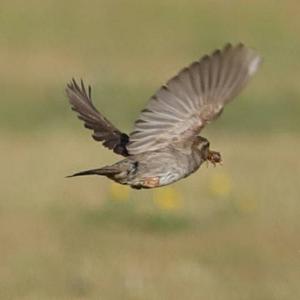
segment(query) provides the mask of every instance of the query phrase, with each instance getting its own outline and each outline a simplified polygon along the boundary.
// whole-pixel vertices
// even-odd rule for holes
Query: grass
[[[0,275],[3,296],[13,299],[119,299],[136,299],[193,298],[204,297],[210,299],[297,299],[300,292],[298,288],[299,268],[298,256],[300,223],[297,212],[299,207],[297,184],[300,173],[300,166],[295,151],[299,146],[299,141],[292,136],[246,137],[238,135],[220,137],[212,135],[211,139],[216,141],[215,146],[224,154],[225,164],[222,168],[203,168],[196,174],[170,188],[182,201],[181,205],[167,208],[154,201],[154,197],[164,197],[164,189],[155,191],[123,191],[124,199],[116,195],[114,185],[104,178],[63,179],[64,175],[78,169],[104,164],[115,159],[110,153],[87,142],[87,138],[68,131],[23,138],[7,137],[3,140],[2,156],[10,151],[11,160],[3,164],[3,169],[9,170],[1,179],[3,184],[0,211],[1,270]]]
[[[193,299],[267,300],[300,299],[299,280],[300,273],[299,252],[299,188],[300,167],[297,150],[300,146],[299,135],[300,88],[298,82],[299,58],[299,3],[293,0],[273,2],[255,0],[248,4],[237,1],[122,1],[46,1],[4,1],[0,7],[0,87],[2,97],[0,111],[1,198],[0,203],[0,297],[4,299]],[[129,131],[136,116],[156,89],[185,65],[229,41],[241,41],[257,49],[265,59],[262,68],[239,99],[226,108],[222,117],[202,133],[210,139],[212,147],[222,153],[225,163],[222,168],[203,167],[196,174],[171,186],[151,191],[135,191],[115,185],[104,178],[91,177],[68,179],[63,178],[73,172],[114,162],[118,158],[94,142],[70,110],[64,94],[64,86],[72,77],[81,78],[92,84],[96,105],[117,125]]]

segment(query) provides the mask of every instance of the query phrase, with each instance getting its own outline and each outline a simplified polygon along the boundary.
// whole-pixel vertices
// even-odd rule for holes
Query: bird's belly
[[[160,175],[159,180],[160,186],[162,186],[170,184],[179,180],[184,177],[185,177],[184,175],[172,172],[167,172],[167,173]]]
[[[135,179],[131,181],[130,185],[135,188],[153,188],[167,185],[179,180],[184,177],[185,177],[178,173],[172,172],[168,172],[164,173],[160,172],[152,172],[154,173],[143,174],[143,176],[136,178]]]
[[[194,160],[193,156],[173,150],[174,151],[149,152],[144,155],[138,159],[137,169],[132,174],[131,178],[129,179],[129,183],[131,186],[139,188],[139,187],[150,188],[167,185],[186,177],[198,169],[201,163],[199,160],[199,162]]]

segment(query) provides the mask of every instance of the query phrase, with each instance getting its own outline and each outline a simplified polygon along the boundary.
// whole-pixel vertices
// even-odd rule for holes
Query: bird
[[[103,146],[122,156],[123,159],[111,165],[79,172],[66,177],[71,177],[87,175],[101,175],[123,185],[128,185],[135,189],[146,189],[155,188],[171,184],[190,175],[199,169],[204,162],[209,162],[215,165],[223,163],[220,152],[211,150],[208,139],[199,135],[201,130],[208,124],[220,116],[226,104],[237,96],[256,72],[261,64],[262,59],[255,49],[247,47],[241,42],[235,45],[228,43],[223,48],[213,51],[210,55],[206,55],[181,70],[178,74],[162,85],[150,99],[134,124],[133,131],[129,134],[124,133],[116,127],[101,113],[97,110],[92,101],[91,86],[86,87],[82,80],[78,84],[74,78],[67,84],[66,93],[72,108],[83,122],[85,127],[93,131],[92,136],[96,141],[102,142]]]

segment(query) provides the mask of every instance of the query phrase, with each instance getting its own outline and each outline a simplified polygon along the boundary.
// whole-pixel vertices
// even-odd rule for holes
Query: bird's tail
[[[92,169],[79,172],[72,175],[66,176],[67,178],[72,177],[80,176],[91,175],[96,175],[109,176],[114,175],[120,172],[120,170],[112,167],[110,166],[106,166],[108,167],[104,167],[96,169]]]

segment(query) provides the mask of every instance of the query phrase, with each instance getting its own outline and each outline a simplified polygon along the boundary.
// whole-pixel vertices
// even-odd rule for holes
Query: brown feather
[[[129,140],[128,135],[120,131],[108,120],[96,109],[92,102],[91,93],[91,88],[92,87],[88,86],[88,93],[82,80],[80,86],[77,83],[74,79],[67,85],[66,92],[73,110],[78,113],[78,118],[83,121],[85,127],[94,131],[92,137],[97,141],[101,141],[106,148],[112,149],[116,153],[124,156],[128,156],[128,154],[126,146]]]
[[[199,60],[184,68],[157,91],[155,95],[151,98],[146,107],[141,113],[135,124],[133,131],[130,135],[130,141],[127,146],[128,152],[132,155],[138,154],[149,151],[154,151],[166,147],[176,141],[183,144],[194,139],[205,125],[215,119],[221,114],[226,103],[230,101],[239,94],[242,89],[258,68],[261,60],[260,56],[253,50],[241,44],[234,46],[228,44],[221,50],[215,50],[210,56],[206,55]]]

